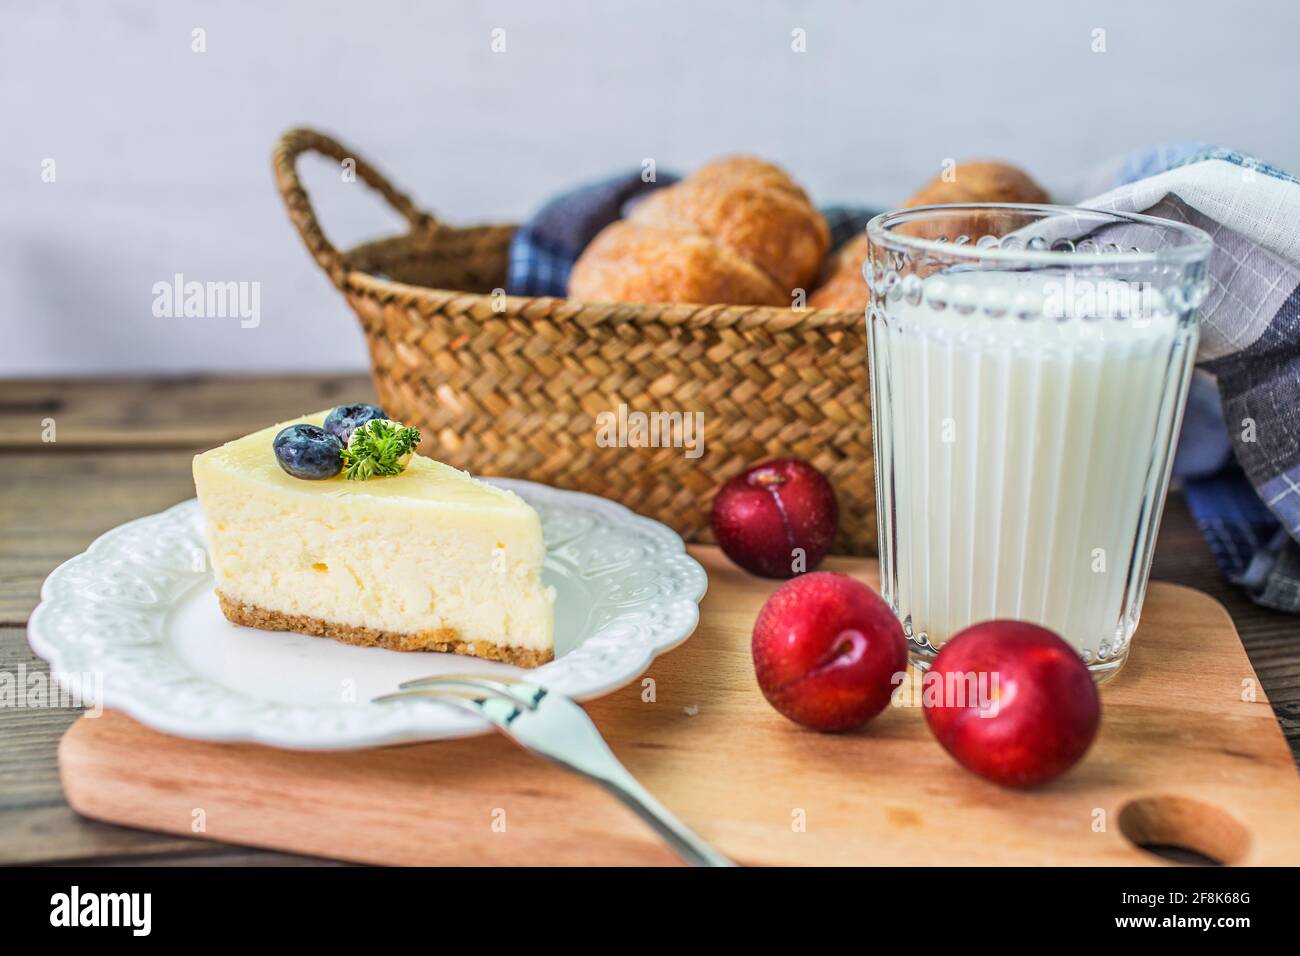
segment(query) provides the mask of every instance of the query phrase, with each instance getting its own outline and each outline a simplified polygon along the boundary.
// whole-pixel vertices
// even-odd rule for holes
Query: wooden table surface
[[[111,527],[194,496],[189,464],[193,453],[308,410],[373,396],[368,378],[356,375],[302,377],[0,381],[0,458],[6,477],[0,484],[0,672],[47,670],[26,645],[25,627],[47,573]],[[55,754],[58,739],[78,715],[76,710],[0,707],[0,863],[249,864],[293,865],[320,861],[127,829],[81,819],[67,806],[60,788]],[[1157,547],[1153,577],[1196,587],[1222,602],[1233,619],[1295,755],[1300,763],[1300,619],[1256,607],[1221,577],[1181,498],[1171,493]]]

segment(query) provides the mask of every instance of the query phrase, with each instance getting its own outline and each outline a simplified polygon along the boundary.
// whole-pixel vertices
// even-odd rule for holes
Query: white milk
[[[1157,293],[1114,282],[1092,289],[1061,274],[971,272],[907,280],[871,322],[874,419],[883,587],[923,664],[957,630],[994,617],[1039,622],[1064,636],[1093,667],[1104,673],[1121,666],[1139,613],[1155,535],[1197,339],[1195,323],[1170,313]]]

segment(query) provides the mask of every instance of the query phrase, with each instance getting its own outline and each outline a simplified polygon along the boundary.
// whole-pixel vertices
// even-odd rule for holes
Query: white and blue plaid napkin
[[[1210,261],[1211,291],[1204,304],[1197,367],[1174,468],[1196,521],[1224,573],[1262,605],[1300,614],[1300,180],[1240,153],[1204,144],[1183,144],[1149,149],[1079,178],[1066,198],[1094,208],[1145,213],[1191,223],[1209,232],[1216,242]],[[511,247],[507,287],[511,294],[564,297],[570,268],[588,241],[646,191],[677,181],[667,174],[650,184],[634,173],[577,189],[553,200],[517,231]],[[841,206],[825,209],[835,246],[861,230],[875,210]]]
[[[1113,210],[1141,212],[1191,223],[1209,232],[1215,241],[1210,263],[1211,292],[1201,308],[1201,333],[1195,378],[1174,467],[1188,503],[1220,567],[1259,604],[1300,614],[1300,381],[1300,180],[1241,153],[1201,143],[1158,147],[1135,155],[1080,182],[1081,205]]]

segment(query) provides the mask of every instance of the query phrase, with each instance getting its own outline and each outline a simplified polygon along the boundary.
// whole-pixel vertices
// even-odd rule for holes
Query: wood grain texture
[[[0,500],[0,624],[23,625],[39,600],[40,588],[46,576],[60,563],[81,552],[100,534],[134,518],[157,512],[194,495],[190,451],[143,451],[122,455],[83,451],[47,451],[48,446],[2,459],[10,480]]]
[[[24,707],[0,706],[0,863],[46,862],[101,858],[127,852],[154,856],[193,851],[197,848],[214,849],[197,842],[99,823],[77,815],[66,803],[58,775],[56,756],[58,740],[80,715],[80,708],[46,706],[48,699],[34,697],[29,701],[24,693]],[[48,666],[30,652],[23,628],[0,627],[0,673],[11,676],[25,690],[48,677]]]
[[[1068,776],[1030,793],[1005,791],[960,769],[932,739],[918,707],[892,707],[860,733],[827,736],[798,728],[768,707],[755,683],[749,653],[750,627],[761,604],[776,585],[739,572],[714,548],[691,548],[711,576],[699,630],[686,644],[655,662],[644,680],[588,705],[588,711],[624,762],[662,801],[723,851],[748,864],[1142,864],[1160,862],[1120,833],[1120,814],[1140,817],[1141,830],[1241,864],[1300,864],[1300,777],[1263,693],[1244,699],[1255,677],[1225,610],[1207,596],[1170,584],[1152,586],[1127,669],[1103,691],[1103,728],[1088,758]],[[60,764],[67,799],[82,814],[151,829],[188,834],[196,808],[203,810],[208,834],[220,840],[363,862],[406,864],[663,864],[675,861],[653,835],[599,788],[529,756],[498,736],[347,753],[289,753],[256,746],[207,744],[160,735],[120,714],[79,721],[60,744]],[[838,557],[829,565],[876,585],[875,562]]]
[[[0,489],[0,670],[12,670],[20,660],[43,668],[29,653],[22,628],[38,599],[40,583],[59,562],[83,550],[100,532],[192,496],[189,468],[192,453],[312,407],[374,394],[365,375],[231,378],[0,381],[0,457],[9,474]],[[286,862],[286,857],[110,826],[78,816],[67,807],[57,781],[55,754],[59,737],[74,718],[73,711],[0,710],[0,861],[75,860],[220,863],[224,860]],[[1153,577],[1205,590],[1228,609],[1296,756],[1300,761],[1300,619],[1256,607],[1220,575],[1182,500],[1171,493],[1157,545]],[[41,419],[53,416],[58,440],[52,445],[40,442]]]
[[[1244,593],[1225,578],[1213,560],[1182,497],[1172,492],[1167,501],[1155,552],[1151,578],[1177,583],[1202,591],[1221,603],[1231,617],[1291,747],[1294,758],[1300,766],[1300,617],[1257,606]]]
[[[346,401],[373,401],[374,391],[368,375],[345,374],[308,376],[214,377],[119,379],[41,379],[0,381],[0,447],[4,452],[77,450],[88,448],[120,450],[170,448],[203,450],[277,422]],[[43,420],[54,419],[54,443],[43,440]]]

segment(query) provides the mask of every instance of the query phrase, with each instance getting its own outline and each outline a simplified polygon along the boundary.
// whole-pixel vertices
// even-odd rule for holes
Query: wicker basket
[[[863,316],[857,312],[750,307],[606,304],[551,298],[509,297],[502,293],[513,226],[451,227],[420,211],[356,153],[317,131],[297,130],[286,133],[274,149],[274,170],[291,219],[314,257],[356,311],[367,334],[377,394],[389,414],[425,432],[423,451],[476,474],[513,476],[610,497],[673,527],[689,541],[710,541],[709,512],[714,493],[727,478],[766,458],[791,456],[811,460],[835,485],[841,511],[837,553],[874,553],[876,530],[866,342]],[[339,161],[354,159],[358,178],[377,190],[411,225],[408,233],[340,252],[326,239],[295,169],[299,155],[314,151]],[[597,440],[597,416],[620,407],[643,412],[704,412],[704,455],[691,458],[679,447],[602,447]]]

